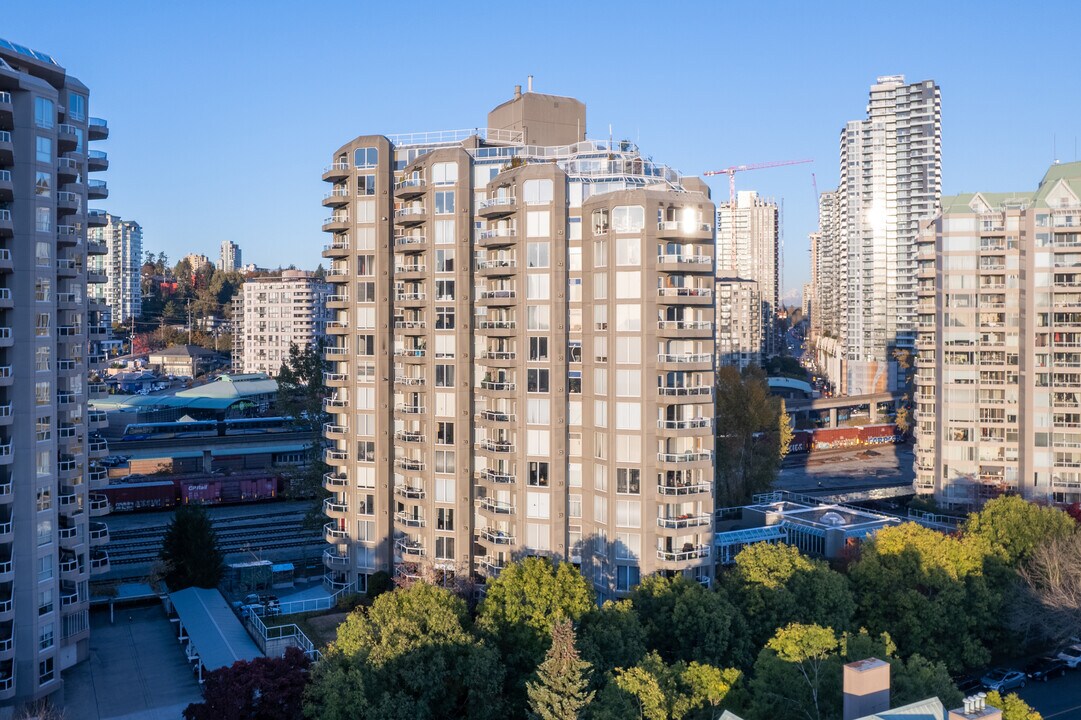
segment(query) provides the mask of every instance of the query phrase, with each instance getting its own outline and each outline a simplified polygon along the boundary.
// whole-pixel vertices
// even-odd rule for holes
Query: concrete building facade
[[[756,191],[738,191],[734,209],[729,202],[720,203],[717,210],[717,254],[719,266],[728,270],[727,275],[753,281],[757,284],[759,299],[759,324],[760,354],[763,359],[771,357],[779,352],[777,335],[775,330],[777,313],[780,307],[779,265],[780,251],[780,214],[777,202],[759,196]]]
[[[819,335],[837,341],[825,344],[839,354],[818,360],[821,367],[837,366],[844,375],[830,377],[839,392],[856,395],[897,390],[898,374],[893,355],[895,349],[910,351],[914,348],[916,316],[916,242],[920,221],[934,217],[941,193],[941,104],[939,87],[931,80],[908,84],[902,75],[880,77],[871,88],[866,119],[847,123],[840,136],[840,183],[834,198],[820,200],[820,212],[827,214],[820,222],[817,293],[822,293]]]
[[[733,366],[742,370],[751,365],[763,366],[763,318],[760,286],[756,281],[732,275],[719,275],[716,279],[715,291],[716,301],[716,361],[718,366]]]
[[[222,240],[220,247],[220,253],[217,268],[225,272],[239,271],[242,266],[242,252],[240,246],[229,240]]]
[[[91,296],[103,302],[109,307],[109,323],[126,324],[133,318],[139,318],[142,313],[141,293],[142,251],[142,228],[137,222],[124,220],[105,211],[91,209],[88,214],[105,220],[104,226],[89,227],[90,242],[104,244],[108,254],[91,257],[91,266],[107,278],[107,283],[90,288]]]
[[[87,213],[87,201],[108,197],[106,182],[88,176],[108,165],[104,152],[90,150],[89,143],[108,137],[107,123],[89,115],[89,90],[48,55],[0,39],[0,401],[0,702],[23,702],[48,695],[62,688],[61,671],[89,656],[88,583],[91,577],[109,571],[108,528],[98,517],[109,513],[108,501],[97,491],[106,480],[95,460],[109,453],[106,444],[87,431],[101,427],[104,418],[88,410],[87,402],[105,391],[95,375],[105,363],[98,344],[109,330],[103,324],[106,305],[88,298],[87,285],[105,282],[105,277],[88,266],[88,255],[105,255],[105,245],[88,239],[87,228],[101,226],[103,217]]]
[[[322,178],[333,185],[323,203],[333,210],[323,227],[333,239],[323,254],[331,260],[327,358],[331,363],[327,463],[327,582],[334,587],[359,584],[378,569],[406,576],[430,572],[484,582],[515,558],[531,553],[578,563],[603,598],[624,593],[648,572],[683,572],[707,582],[711,572],[712,451],[714,212],[705,184],[644,159],[633,143],[585,140],[585,105],[574,99],[517,90],[513,99],[490,112],[487,129],[396,136],[364,135],[337,149]]]
[[[1081,163],[1053,164],[1034,192],[978,193],[943,198],[941,213],[921,231],[919,247],[919,326],[916,383],[916,489],[951,507],[970,508],[1005,492],[1017,492],[1029,499],[1059,503],[1081,501],[1081,353]]]
[[[327,306],[331,286],[310,272],[286,269],[279,277],[267,277],[247,280],[234,300],[233,315],[233,370],[239,373],[262,373],[276,375],[289,355],[291,344],[303,348],[325,338],[328,315]]]

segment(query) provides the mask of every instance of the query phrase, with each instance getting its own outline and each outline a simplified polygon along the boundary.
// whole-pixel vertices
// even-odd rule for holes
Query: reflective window
[[[55,123],[55,117],[54,104],[50,99],[38,97],[35,100],[35,123],[37,127],[45,129],[50,129],[54,127]]]
[[[68,99],[68,116],[73,120],[84,121],[86,118],[86,97],[77,93],[71,92]]]
[[[365,148],[359,148],[354,151],[354,164],[356,168],[376,168],[378,165],[378,149],[374,147],[369,147]]]

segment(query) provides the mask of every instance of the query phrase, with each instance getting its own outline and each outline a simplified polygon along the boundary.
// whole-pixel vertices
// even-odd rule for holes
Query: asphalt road
[[[811,455],[795,455],[787,457],[774,485],[775,489],[792,491],[841,490],[852,488],[864,489],[870,486],[888,486],[912,482],[914,476],[912,444],[905,444],[816,453]]]
[[[1081,670],[1068,671],[1065,676],[1052,678],[1046,682],[1031,683],[1025,688],[1015,692],[1037,711],[1041,713],[1044,720],[1081,720]]]

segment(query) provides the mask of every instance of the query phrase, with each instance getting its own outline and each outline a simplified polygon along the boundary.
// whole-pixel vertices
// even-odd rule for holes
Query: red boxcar
[[[117,484],[107,486],[104,490],[115,512],[127,512],[139,510],[148,510],[169,509],[175,506],[176,494],[174,483],[168,480],[150,482]]]
[[[795,432],[789,449],[790,454],[808,453],[817,451],[870,446],[884,444],[894,444],[904,442],[904,434],[892,424],[834,428],[825,428],[813,430],[800,430]]]
[[[182,505],[204,505],[219,504],[222,500],[222,480],[201,478],[193,480],[182,479],[178,480],[179,488],[179,500]]]

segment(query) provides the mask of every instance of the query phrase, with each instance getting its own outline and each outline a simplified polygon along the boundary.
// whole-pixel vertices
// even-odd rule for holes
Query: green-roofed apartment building
[[[943,197],[941,214],[922,228],[918,246],[918,297],[916,451],[916,490],[952,507],[969,508],[1005,492],[1017,492],[1030,499],[1069,503],[1081,501],[1081,162],[1052,165],[1034,192],[980,193]]]

